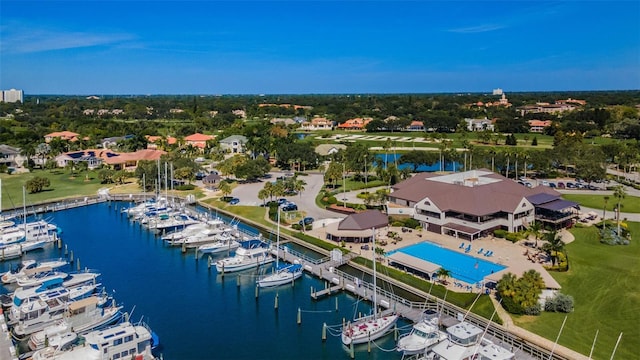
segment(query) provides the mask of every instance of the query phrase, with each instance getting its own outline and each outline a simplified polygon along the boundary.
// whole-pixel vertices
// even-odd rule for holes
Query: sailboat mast
[[[279,248],[280,228],[280,208],[278,205],[277,216],[277,236],[276,255],[276,271],[278,270],[279,260]]]
[[[373,256],[373,263],[372,261],[373,267],[373,316],[375,320],[377,317],[377,277],[376,270],[375,247],[375,228],[372,228],[372,246],[371,248]]]

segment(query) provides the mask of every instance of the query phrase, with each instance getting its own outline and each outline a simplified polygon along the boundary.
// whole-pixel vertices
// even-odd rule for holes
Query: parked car
[[[230,205],[237,205],[240,201],[240,199],[238,198],[232,198],[229,202]]]
[[[565,189],[565,185],[564,182],[558,182],[557,185],[558,188],[561,189]]]
[[[298,210],[298,208],[296,204],[288,204],[282,207],[282,211],[294,211]]]
[[[299,221],[300,226],[301,225],[309,225],[313,223],[314,222],[314,218],[310,217],[306,217]]]
[[[574,183],[570,182],[566,182],[566,188],[572,189],[576,188],[576,185]]]
[[[288,201],[288,200],[284,198],[281,198],[277,200],[278,205],[282,205],[287,203]]]
[[[551,182],[549,183],[549,187],[554,188],[558,187],[557,186],[555,183]]]

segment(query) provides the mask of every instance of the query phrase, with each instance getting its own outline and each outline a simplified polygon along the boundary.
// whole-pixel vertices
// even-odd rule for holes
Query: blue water
[[[474,284],[482,281],[484,277],[507,267],[483,259],[447,249],[435,244],[428,242],[423,242],[401,248],[386,254],[388,256],[396,252],[407,254],[438,265],[450,271],[453,278],[472,284]],[[478,250],[471,249],[471,253]]]
[[[375,156],[377,160],[387,164],[393,163],[400,160],[402,154],[386,154],[382,153],[380,154],[376,154]],[[441,170],[441,161],[438,161],[433,164],[427,165],[419,165],[417,168],[417,172],[435,172]],[[443,171],[458,171],[462,168],[462,164],[455,162],[447,161],[445,159]],[[407,163],[402,163],[397,165],[397,167],[400,171],[406,168],[413,170],[413,164]],[[370,166],[376,166],[375,162]]]
[[[338,337],[329,335],[326,343],[321,341],[322,324],[340,325],[343,318],[351,320],[357,312],[368,313],[371,306],[343,292],[317,301],[310,300],[310,288],[321,289],[325,283],[307,274],[295,282],[295,287],[285,286],[261,291],[258,299],[255,298],[255,271],[249,271],[221,276],[216,273],[215,266],[208,270],[205,258],[196,261],[192,252],[182,255],[179,248],[169,247],[139,225],[133,225],[112,206],[100,204],[45,215],[63,229],[62,239],[84,268],[98,269],[102,273],[101,282],[129,312],[134,308],[132,320],[136,321],[142,318],[159,336],[162,344],[160,351],[165,359],[349,359],[349,354]],[[374,347],[369,355],[365,344],[356,348],[356,358],[379,359],[400,359],[396,352],[385,352]],[[63,256],[65,252],[50,244],[47,249],[28,253],[27,258],[48,259]],[[392,335],[378,342],[379,347],[388,349],[396,346]],[[19,260],[0,262],[0,271],[6,271]],[[302,309],[302,325],[296,325],[298,308]],[[278,295],[279,310],[273,309]],[[0,292],[8,291],[0,287]]]

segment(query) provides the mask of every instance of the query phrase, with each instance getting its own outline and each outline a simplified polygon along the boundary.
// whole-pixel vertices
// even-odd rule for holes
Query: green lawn
[[[568,200],[577,202],[582,206],[602,210],[604,205],[604,195],[588,194],[564,194],[562,197]],[[621,212],[634,213],[640,213],[640,198],[638,197],[627,195],[623,200],[621,206]],[[610,195],[607,203],[607,211],[613,211],[617,201],[613,195]]]
[[[597,231],[594,227],[572,229],[577,240],[566,246],[570,262],[570,270],[565,273],[550,273],[561,284],[563,293],[573,296],[575,301],[575,311],[569,314],[559,341],[562,345],[588,355],[597,329],[599,332],[593,358],[606,359],[610,358],[619,334],[624,333],[616,354],[615,359],[637,359],[637,349],[640,339],[640,270],[640,246],[637,240],[640,233],[640,223],[628,223],[635,239],[629,246],[610,246],[599,243]],[[565,313],[544,313],[538,317],[521,316],[514,319],[518,325],[554,341],[564,319]]]
[[[2,181],[2,209],[17,207],[21,207],[23,203],[22,189],[28,180],[37,176],[48,178],[51,185],[39,193],[32,194],[26,193],[26,201],[27,205],[54,199],[59,199],[67,197],[89,195],[95,195],[100,188],[105,187],[100,181],[97,176],[97,172],[93,171],[77,173],[72,177],[68,170],[60,169],[55,171],[41,170],[36,170],[30,173],[9,175],[7,174],[0,174],[0,178]]]

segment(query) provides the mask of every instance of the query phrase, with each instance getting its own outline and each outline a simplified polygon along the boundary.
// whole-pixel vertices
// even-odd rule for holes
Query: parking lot
[[[305,176],[299,176],[298,179],[306,182],[305,190],[299,194],[290,196],[284,196],[285,199],[296,204],[299,211],[308,217],[313,217],[315,220],[329,218],[343,218],[345,215],[332,212],[318,207],[315,202],[315,198],[322,188],[324,183],[323,175],[319,173],[311,173]],[[277,177],[284,176],[285,172],[271,172],[271,178],[263,179],[259,182],[240,184],[233,189],[231,196],[239,199],[238,205],[255,206],[259,206],[264,202],[258,198],[258,193],[264,186],[265,182],[270,181],[276,181]]]

